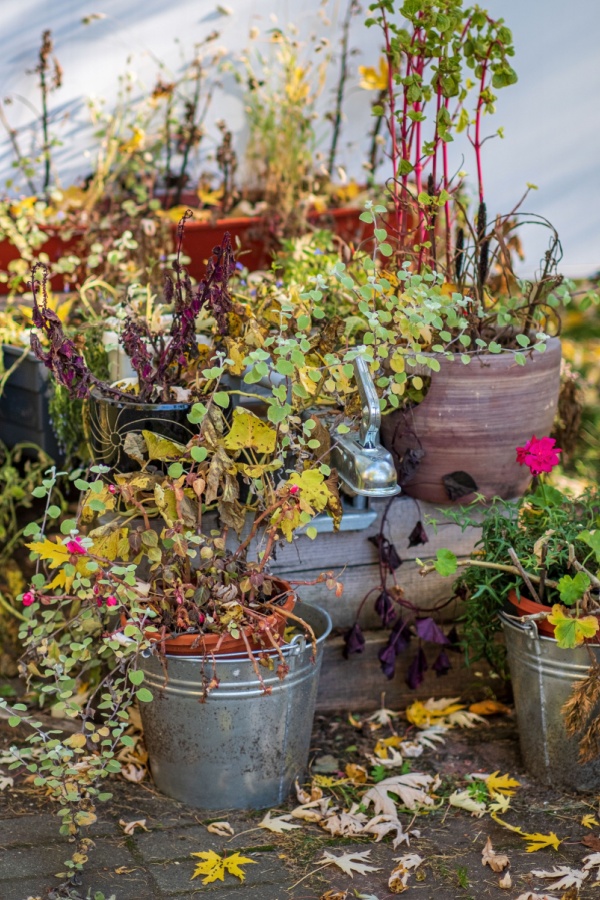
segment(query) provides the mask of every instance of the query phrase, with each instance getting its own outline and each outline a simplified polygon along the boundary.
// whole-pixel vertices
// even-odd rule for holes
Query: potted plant
[[[517,501],[493,501],[481,520],[482,536],[471,558],[459,559],[447,549],[439,550],[435,561],[422,567],[422,575],[434,569],[445,576],[461,574],[453,589],[464,601],[464,646],[471,662],[485,655],[495,665],[502,664],[501,650],[494,638],[501,626],[504,633],[524,761],[530,772],[543,781],[578,790],[596,789],[600,783],[600,743],[598,739],[598,674],[600,670],[599,535],[600,498],[594,489],[574,498],[543,482],[542,473],[550,472],[558,462],[560,451],[551,437],[533,438],[517,449],[517,463],[528,468],[537,481],[536,488]],[[470,520],[468,509],[455,516],[464,525]]]
[[[222,366],[200,368],[205,360],[199,350],[196,338],[196,318],[204,307],[209,307],[216,320],[221,334],[227,330],[227,315],[231,304],[227,284],[235,265],[228,234],[209,262],[204,279],[195,290],[179,261],[186,217],[180,221],[178,255],[175,265],[175,279],[166,279],[165,300],[172,312],[172,321],[167,334],[162,329],[153,334],[144,318],[126,317],[119,339],[136,375],[131,385],[112,385],[102,381],[91,372],[75,341],[66,336],[59,318],[48,306],[47,289],[47,269],[39,263],[34,266],[32,284],[34,309],[32,322],[46,340],[46,350],[35,330],[31,335],[32,351],[50,370],[59,384],[68,389],[70,396],[89,399],[89,438],[93,456],[97,461],[114,466],[129,466],[124,446],[128,434],[145,428],[184,443],[192,436],[188,415],[195,401],[212,389],[216,391],[223,372]],[[40,285],[34,276],[42,268],[41,303],[37,297]]]

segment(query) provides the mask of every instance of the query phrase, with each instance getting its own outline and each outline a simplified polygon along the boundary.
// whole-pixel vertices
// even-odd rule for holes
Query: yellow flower
[[[379,66],[377,70],[373,67],[359,66],[359,72],[361,79],[359,83],[361,88],[368,90],[374,90],[381,91],[386,89],[388,85],[389,69],[387,58],[383,55],[379,61]]]
[[[121,145],[121,151],[125,153],[133,153],[141,148],[145,137],[145,132],[137,126],[132,126],[132,137]]]
[[[291,74],[289,81],[285,86],[285,90],[289,100],[293,103],[297,103],[308,100],[309,90],[309,85],[306,80],[307,69],[299,66],[296,66]]]

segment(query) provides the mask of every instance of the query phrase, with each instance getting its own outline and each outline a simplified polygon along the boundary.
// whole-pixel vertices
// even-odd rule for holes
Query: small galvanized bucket
[[[166,670],[155,653],[143,660],[145,683],[153,693],[153,702],[141,704],[141,714],[152,775],[157,788],[168,796],[202,809],[264,808],[278,805],[288,796],[295,778],[302,776],[307,764],[324,640],[331,631],[331,620],[325,610],[298,602],[293,612],[311,626],[317,638],[317,658],[312,662],[312,645],[300,635],[282,650],[290,670],[282,681],[275,672],[261,667],[264,680],[273,693],[264,695],[249,658],[242,654],[218,655],[214,671],[220,684],[202,703],[202,671],[210,678],[213,673],[213,661],[197,657],[166,657]]]
[[[539,635],[535,621],[521,623],[503,612],[501,618],[506,642],[519,731],[521,752],[526,769],[542,782],[572,790],[589,791],[600,789],[600,758],[584,765],[578,763],[578,739],[568,737],[565,731],[561,708],[571,694],[573,683],[586,677],[591,663],[590,655],[586,646],[573,649],[561,649],[554,638]],[[596,660],[600,662],[600,646],[588,645]],[[600,707],[595,714],[600,715]]]

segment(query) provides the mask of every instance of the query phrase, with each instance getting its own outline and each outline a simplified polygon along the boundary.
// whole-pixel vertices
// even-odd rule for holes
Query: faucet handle
[[[357,356],[354,360],[354,367],[358,390],[362,405],[362,416],[359,429],[359,443],[365,449],[374,449],[379,443],[379,433],[381,422],[381,414],[379,400],[367,363],[363,357]]]

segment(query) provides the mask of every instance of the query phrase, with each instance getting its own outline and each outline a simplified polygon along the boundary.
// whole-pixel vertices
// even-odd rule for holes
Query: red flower
[[[106,606],[108,607],[112,607],[117,606],[118,602],[117,598],[113,595],[109,595],[106,600]]]
[[[544,472],[551,472],[554,467],[559,464],[559,454],[563,451],[559,448],[555,447],[555,439],[548,437],[544,437],[537,439],[534,435],[524,446],[516,448],[517,455],[516,460],[520,465],[527,465],[530,469],[532,475],[538,475]]]
[[[23,593],[22,600],[23,606],[27,607],[32,605],[34,603],[35,599],[34,593],[30,591]]]
[[[298,494],[300,489],[298,485],[292,485],[289,490],[291,495],[295,495]]]
[[[65,545],[67,550],[72,554],[76,554],[85,555],[87,550],[82,546],[80,537],[75,538],[70,540]]]

